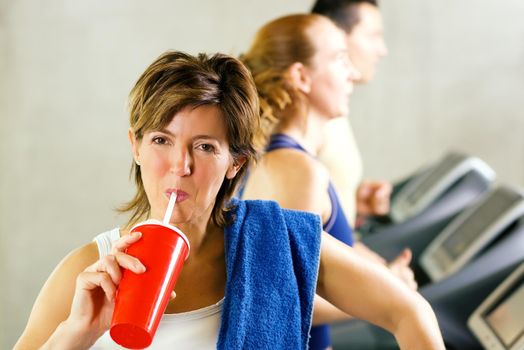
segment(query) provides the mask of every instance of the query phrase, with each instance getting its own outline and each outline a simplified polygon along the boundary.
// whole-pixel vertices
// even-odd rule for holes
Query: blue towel
[[[240,201],[235,199],[231,201],[235,208],[230,213],[236,217],[234,223],[225,230],[226,284],[221,326],[217,344],[217,349],[306,349],[311,326],[313,303],[319,267],[321,222],[319,217],[310,213],[281,209],[276,202],[264,201]]]

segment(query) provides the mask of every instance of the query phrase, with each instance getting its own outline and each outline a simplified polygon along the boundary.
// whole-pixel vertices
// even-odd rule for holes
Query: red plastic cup
[[[180,230],[173,226],[164,224],[157,220],[149,220],[138,224],[132,228],[131,232],[137,231],[142,233],[142,238],[128,248],[126,253],[139,259],[146,268],[145,272],[141,274],[136,274],[129,270],[125,269],[117,292],[114,311],[111,324],[110,335],[115,342],[124,347],[131,349],[142,349],[147,347],[151,344],[161,318],[166,308],[183,264],[189,255],[190,246],[187,238]]]

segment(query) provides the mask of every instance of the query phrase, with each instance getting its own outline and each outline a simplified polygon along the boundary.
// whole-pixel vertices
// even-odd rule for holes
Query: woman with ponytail
[[[315,157],[323,142],[324,132],[327,122],[348,113],[348,100],[353,90],[353,82],[361,76],[349,59],[345,34],[326,17],[312,14],[287,16],[271,21],[258,31],[250,48],[241,58],[251,71],[259,94],[261,111],[261,129],[258,136],[260,149],[266,149],[256,168],[251,170],[242,193],[244,199],[267,199],[277,201],[282,207],[310,212],[320,215],[324,230],[347,245],[353,245],[352,231],[326,169]],[[315,302],[314,325],[311,331],[310,349],[325,349],[330,347],[329,326],[324,324],[351,317],[317,296]],[[411,257],[409,250],[389,264],[376,254],[357,242],[354,251],[369,261],[386,267],[412,289],[417,288],[409,265]]]

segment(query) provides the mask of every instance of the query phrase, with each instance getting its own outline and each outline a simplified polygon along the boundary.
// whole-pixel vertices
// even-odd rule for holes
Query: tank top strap
[[[345,243],[349,245],[353,244],[352,235],[352,231],[341,208],[340,203],[333,184],[329,180],[328,187],[328,193],[332,209],[331,214],[328,219],[323,225],[324,230]],[[289,136],[284,134],[275,134],[270,137],[269,143],[265,151],[268,152],[279,149],[288,148],[299,150],[309,155],[314,158],[315,157],[308,152],[295,140]]]
[[[266,152],[270,152],[274,150],[285,148],[290,148],[299,150],[304,152],[310,155],[298,142],[289,136],[285,134],[273,134],[270,138],[268,146],[266,148]]]
[[[335,223],[336,219],[337,218],[340,204],[334,187],[330,181],[328,185],[328,193],[330,200],[332,209],[331,214],[329,218],[323,226],[323,229],[328,232],[331,231]]]
[[[106,256],[110,253],[113,243],[120,238],[120,231],[118,227],[113,229],[102,233],[96,236],[93,240],[97,245],[99,254],[99,258],[102,258]]]

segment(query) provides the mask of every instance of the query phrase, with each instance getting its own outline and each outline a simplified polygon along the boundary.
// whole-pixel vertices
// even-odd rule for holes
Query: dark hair
[[[359,23],[360,19],[358,6],[365,3],[378,7],[378,4],[376,0],[317,0],[313,6],[311,12],[323,15],[328,17],[347,33],[349,34],[355,26]]]
[[[219,108],[226,128],[230,152],[235,162],[241,158],[247,161],[232,180],[224,178],[212,212],[212,219],[220,228],[227,224],[226,215],[227,209],[225,203],[232,197],[239,180],[243,175],[248,164],[256,160],[257,154],[253,144],[253,137],[259,126],[259,106],[256,88],[249,71],[238,59],[222,54],[216,54],[212,56],[201,54],[195,57],[181,52],[166,52],[150,65],[141,76],[130,93],[130,124],[137,140],[141,140],[146,132],[162,129],[169,124],[177,112],[189,106],[194,108],[206,105],[212,105]],[[144,219],[150,212],[150,206],[142,181],[140,167],[133,162],[131,172],[137,186],[137,192],[132,200],[121,207],[119,211],[132,213],[127,226],[131,226]]]

